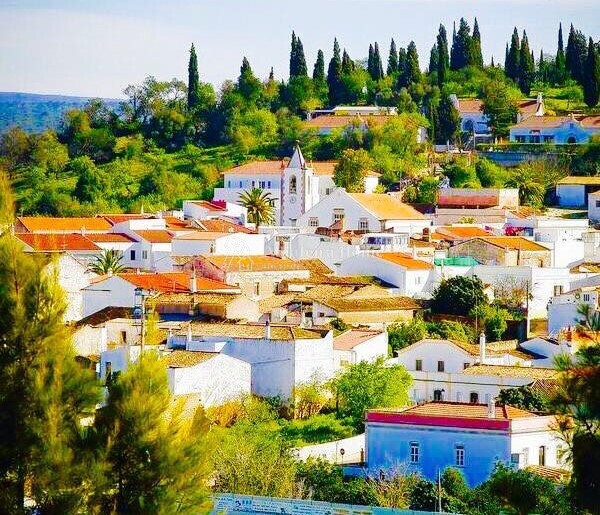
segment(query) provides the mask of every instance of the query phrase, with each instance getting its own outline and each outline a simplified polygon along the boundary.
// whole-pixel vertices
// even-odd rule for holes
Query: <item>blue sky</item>
[[[346,47],[353,58],[365,58],[370,42],[378,40],[386,56],[391,36],[403,47],[412,39],[417,45],[422,65],[426,65],[439,23],[444,23],[451,34],[453,20],[465,16],[471,25],[477,15],[482,34],[484,59],[503,59],[505,43],[515,25],[521,30],[525,28],[537,57],[540,48],[554,53],[559,20],[566,26],[565,41],[570,23],[596,39],[600,38],[600,0],[298,0],[27,0],[0,0],[0,91],[14,91],[112,97],[119,97],[126,84],[141,82],[148,74],[164,80],[174,77],[186,79],[188,46],[194,42],[198,51],[201,79],[219,86],[224,79],[237,77],[242,57],[246,55],[257,74],[264,78],[272,65],[278,78],[287,75],[290,35],[293,29],[302,38],[310,70],[319,47],[324,49],[327,61],[330,57],[333,38],[337,36],[342,47]]]

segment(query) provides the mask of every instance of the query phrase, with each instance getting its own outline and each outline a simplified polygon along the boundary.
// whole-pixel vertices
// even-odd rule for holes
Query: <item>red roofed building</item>
[[[79,233],[55,233],[51,234],[45,233],[15,233],[15,237],[25,245],[25,251],[32,252],[47,252],[51,253],[62,252],[67,252],[73,254],[96,255],[100,254],[102,249],[87,237]]]
[[[391,475],[399,466],[406,467],[406,473],[417,473],[432,481],[448,466],[460,469],[470,487],[475,486],[487,479],[498,462],[512,468],[521,468],[533,464],[548,467],[562,466],[560,459],[561,441],[552,429],[555,420],[553,416],[542,416],[510,406],[498,406],[492,400],[487,404],[473,404],[437,401],[421,404],[403,409],[369,410],[366,415],[366,466],[369,476]]]
[[[15,232],[20,233],[73,233],[77,232],[82,233],[99,233],[108,232],[111,228],[112,224],[104,218],[94,217],[54,217],[32,216],[26,216],[22,217],[18,217],[15,223]]]
[[[567,116],[555,116],[533,117],[525,119],[514,125],[510,129],[510,142],[533,144],[582,144],[587,143],[592,136],[600,133],[600,115],[576,116],[571,114]]]
[[[334,357],[337,369],[364,361],[370,362],[374,361],[380,357],[387,358],[388,352],[388,336],[386,331],[367,330],[359,329],[350,329],[333,339]]]

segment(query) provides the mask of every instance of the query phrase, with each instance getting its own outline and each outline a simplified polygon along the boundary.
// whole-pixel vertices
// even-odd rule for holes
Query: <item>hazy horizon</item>
[[[251,2],[239,0],[206,1],[174,0],[168,3],[154,0],[103,0],[102,5],[92,0],[0,0],[0,91],[119,98],[127,85],[140,82],[150,74],[163,81],[175,77],[186,81],[189,46],[194,42],[198,53],[201,80],[211,82],[218,89],[223,81],[237,78],[243,55],[248,57],[255,73],[264,79],[273,65],[277,79],[287,79],[291,31],[295,31],[303,43],[310,72],[318,49],[322,48],[329,61],[334,36],[354,59],[366,58],[369,42],[379,41],[382,57],[386,61],[391,38],[404,47],[412,40],[416,42],[422,67],[426,67],[439,24],[443,22],[451,38],[452,23],[464,16],[472,27],[474,16],[479,20],[484,60],[488,64],[493,54],[495,62],[503,62],[505,45],[514,27],[526,30],[536,59],[542,47],[547,54],[556,52],[558,24],[562,21],[566,44],[570,24],[597,40],[599,36],[600,2],[593,0],[308,0],[298,4],[261,0]]]

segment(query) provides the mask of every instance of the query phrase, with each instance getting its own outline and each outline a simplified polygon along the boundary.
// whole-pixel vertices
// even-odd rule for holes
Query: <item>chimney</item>
[[[271,329],[269,320],[267,320],[265,326],[265,339],[270,340],[271,338]]]
[[[484,333],[483,330],[480,334],[479,339],[480,359],[480,363],[484,364],[486,357],[486,338]]]
[[[428,243],[432,242],[431,241],[431,232],[430,228],[426,227],[427,228],[423,228],[422,233],[422,240]]]
[[[495,412],[496,402],[495,404],[495,399],[491,394],[490,396],[487,405],[487,417],[490,418],[495,418],[496,413]]]
[[[194,266],[190,280],[190,282],[189,289],[191,293],[196,293],[197,291],[197,282],[195,268]]]

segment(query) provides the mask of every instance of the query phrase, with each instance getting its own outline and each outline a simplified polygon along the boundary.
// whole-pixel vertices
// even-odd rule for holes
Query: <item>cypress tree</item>
[[[374,79],[374,49],[372,44],[369,45],[368,55],[367,70],[372,79],[373,77]]]
[[[450,62],[449,59],[447,35],[445,27],[441,24],[440,25],[437,38],[438,62],[437,61],[438,67],[437,71],[438,73],[438,83],[440,86],[446,81]]]
[[[558,41],[558,47],[556,56],[555,61],[556,75],[555,79],[558,84],[563,84],[565,80],[566,76],[566,67],[565,54],[563,40],[562,23],[559,24]]]
[[[520,49],[519,68],[518,80],[521,91],[526,95],[530,95],[531,85],[534,79],[535,69],[533,55],[530,51],[529,46],[528,39],[525,31],[523,31],[523,36]]]
[[[198,106],[200,98],[199,97],[199,79],[197,57],[193,42],[190,49],[190,53],[188,65],[188,87],[187,98],[188,110],[192,111],[194,109]]]
[[[400,86],[403,87],[407,87],[411,84],[420,82],[421,78],[417,49],[415,43],[412,41],[408,44],[404,70],[401,76],[402,80]]]
[[[471,56],[472,64],[479,68],[483,68],[483,60],[481,46],[481,37],[478,24],[477,18],[475,18],[472,39],[472,47]]]
[[[252,70],[248,60],[244,55],[240,71],[240,75],[238,79],[238,87],[240,92],[244,98],[251,102],[255,102],[258,98],[260,94],[262,86],[261,82],[257,79]]]
[[[565,59],[566,69],[574,80],[583,85],[584,79],[584,70],[587,57],[587,42],[585,37],[581,31],[576,31],[571,23],[571,26],[568,40]]]
[[[289,76],[294,78],[297,74],[297,50],[296,52],[297,46],[297,39],[294,31],[292,32],[291,45],[289,65]]]
[[[270,68],[269,79],[268,77],[269,82],[274,81],[274,68],[272,67]]]
[[[382,60],[380,54],[379,47],[377,42],[375,42],[374,49],[373,61],[374,71],[374,80],[379,80],[384,77],[384,73],[382,64]]]
[[[341,78],[341,62],[339,45],[336,38],[334,41],[333,54],[328,67],[327,81],[329,89],[329,100],[330,106],[335,106],[341,103],[343,99],[342,83]]]
[[[598,104],[600,93],[600,60],[596,46],[592,38],[590,36],[589,41],[587,55],[585,70],[584,91],[584,100],[589,107],[594,107]]]
[[[505,52],[504,69],[506,70],[508,65],[509,57],[509,47],[508,42],[506,43]]]
[[[297,38],[296,45],[296,76],[307,77],[308,73],[306,61],[302,43],[300,39],[301,38]]]
[[[547,66],[544,57],[543,53],[543,49],[540,50],[540,55],[537,68],[539,80],[545,82],[547,81]]]
[[[343,50],[342,59],[342,64],[341,69],[342,75],[346,75],[351,73],[353,70],[353,63],[349,56],[349,55],[346,50],[346,49]]]
[[[392,38],[390,46],[387,69],[387,74],[390,75],[396,74],[398,70],[398,53],[394,39]]]
[[[323,50],[319,49],[317,54],[317,58],[314,65],[313,74],[313,80],[323,83],[325,81],[324,56]]]
[[[464,18],[461,18],[459,25],[459,29],[454,40],[452,51],[453,64],[451,61],[451,68],[454,70],[459,70],[469,65],[473,64],[472,51],[472,38],[470,34],[470,27]]]
[[[491,65],[489,65],[493,68],[495,67],[494,62],[494,58],[492,54],[491,61]]]
[[[519,73],[520,49],[520,42],[518,33],[516,27],[515,27],[512,35],[510,49],[508,55],[505,68],[505,72],[507,76],[514,81],[518,83]]]
[[[437,45],[435,42],[431,49],[430,54],[429,65],[428,69],[429,73],[436,72],[437,72],[438,66],[439,53]]]
[[[406,50],[402,47],[401,46],[398,50],[398,73],[401,75],[404,71],[405,66],[406,62]]]

